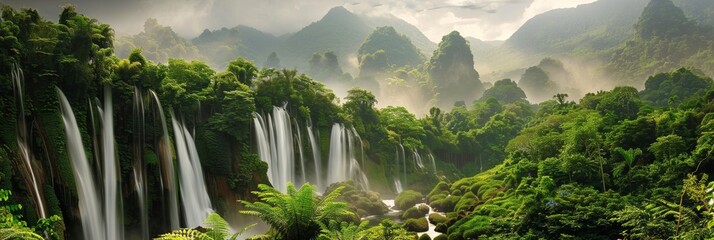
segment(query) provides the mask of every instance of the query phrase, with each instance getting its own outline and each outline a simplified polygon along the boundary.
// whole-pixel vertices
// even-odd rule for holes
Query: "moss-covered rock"
[[[411,219],[407,219],[404,224],[404,228],[408,231],[415,232],[423,232],[428,231],[428,222],[426,218],[422,217],[423,218]]]
[[[466,194],[460,198],[456,205],[455,204],[454,211],[458,212],[465,210],[470,210],[473,206],[477,204],[478,200],[478,198],[471,192],[466,192]]]
[[[427,206],[423,205],[419,205],[419,206],[412,207],[406,210],[402,215],[402,219],[406,219],[419,218],[424,217],[429,212],[429,208]]]
[[[443,199],[437,200],[431,203],[431,207],[438,211],[443,212],[449,212],[453,211],[457,203],[459,202],[460,198],[459,196],[449,196]]]
[[[447,235],[442,234],[440,235],[439,235],[433,238],[433,240],[448,240],[448,239]]]
[[[448,219],[448,218],[438,213],[431,213],[430,215],[429,213],[428,219],[431,224],[437,225],[437,224],[446,222]]]
[[[421,193],[411,190],[407,190],[402,192],[396,197],[395,202],[395,208],[398,209],[402,210],[407,209],[423,201],[423,196]]]
[[[442,181],[441,181],[433,188],[429,194],[427,194],[427,198],[429,203],[431,202],[431,199],[437,196],[444,196],[439,198],[440,199],[446,197],[449,193],[449,186],[446,182]]]
[[[344,182],[336,183],[331,185],[326,189],[325,194],[328,194],[338,187],[344,186],[340,196],[335,200],[346,202],[351,211],[362,217],[374,215],[381,215],[386,214],[389,210],[386,204],[383,203],[379,193],[370,191],[364,191],[355,187],[355,183],[352,181],[346,181]]]
[[[436,225],[435,230],[437,232],[443,233],[447,233],[448,231],[448,225],[445,223],[440,223]]]
[[[427,234],[422,234],[419,238],[419,240],[431,240],[431,237]]]

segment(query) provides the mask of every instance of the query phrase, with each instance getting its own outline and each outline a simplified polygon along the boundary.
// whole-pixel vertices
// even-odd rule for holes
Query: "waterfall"
[[[158,148],[160,150],[159,154],[161,162],[162,175],[163,181],[160,181],[161,185],[166,187],[169,193],[169,211],[170,225],[171,229],[179,229],[180,227],[177,195],[176,190],[176,177],[174,169],[173,156],[171,149],[165,115],[162,106],[158,97],[154,91],[150,91],[158,110],[162,129],[162,135]]]
[[[395,189],[397,193],[401,193],[403,190],[400,180],[398,178],[394,180],[395,188]]]
[[[71,107],[64,94],[57,88],[60,103],[60,107],[64,124],[67,141],[67,149],[70,157],[77,189],[82,226],[85,239],[106,239],[105,223],[102,214],[102,209],[98,192],[88,161],[82,141],[78,125]]]
[[[20,156],[25,168],[24,180],[29,178],[28,187],[32,190],[31,194],[34,199],[35,204],[37,208],[39,217],[46,218],[45,204],[40,190],[35,171],[33,167],[32,160],[34,158],[29,148],[27,136],[27,128],[25,120],[24,103],[24,74],[17,64],[13,64],[13,68],[11,72],[11,76],[13,84],[13,88],[16,101],[17,113],[17,119],[16,123],[17,131],[17,137],[16,137],[18,149]]]
[[[111,87],[107,85],[104,88],[104,97],[102,143],[104,168],[104,208],[105,214],[107,235],[105,239],[111,240],[118,239],[123,239],[123,235],[122,224],[120,224],[118,213],[122,212],[120,207],[121,197],[118,186],[118,169],[115,157],[113,118],[112,96]]]
[[[256,128],[256,133],[260,158],[264,161],[268,163],[268,173],[269,179],[273,187],[283,192],[287,191],[287,182],[291,182],[296,183],[295,175],[295,166],[294,159],[295,155],[293,146],[294,142],[292,133],[290,117],[283,107],[274,107],[272,114],[267,116],[267,121],[259,114],[255,113],[254,121]]]
[[[301,175],[302,181],[300,185],[307,183],[305,164],[304,160],[304,156],[302,140],[300,128],[298,124],[296,119],[293,119],[294,126],[296,130],[297,135],[296,136],[296,143],[294,143],[298,146],[299,152],[299,156],[301,168]]]
[[[333,125],[331,133],[328,172],[327,184],[330,184],[351,179],[355,180],[363,189],[369,189],[369,181],[357,162],[355,155],[355,151],[354,143],[355,137],[350,130],[344,127],[344,125],[337,123]],[[357,140],[361,142],[361,139],[357,138]]]
[[[205,183],[199,158],[196,149],[194,140],[189,131],[182,122],[178,120],[171,111],[172,123],[174,130],[174,137],[179,165],[179,181],[183,206],[187,227],[192,228],[196,227],[202,224],[209,214],[213,212],[209,198],[206,190]]]
[[[412,149],[413,157],[413,162],[414,168],[418,167],[420,169],[424,169],[424,166],[422,157],[416,149],[414,149],[416,148]]]
[[[435,174],[437,173],[437,170],[434,156],[432,156],[434,155],[430,153],[429,152],[428,157],[430,160],[432,167],[434,175]]]
[[[402,164],[403,172],[403,180],[402,182],[403,186],[408,186],[407,182],[406,165],[406,157],[404,148],[402,144],[400,142],[399,146],[401,150],[402,161],[403,165]]]
[[[310,121],[309,120],[307,128],[313,155],[315,181],[317,185],[320,190],[324,189],[325,187],[322,182],[322,174],[321,153],[319,147],[319,143],[318,143],[314,129]]]
[[[134,90],[134,103],[133,107],[134,121],[133,128],[134,161],[133,166],[134,186],[137,193],[138,201],[140,212],[140,217],[142,237],[144,239],[149,239],[147,203],[146,175],[146,171],[144,167],[143,155],[144,141],[145,114],[143,97],[139,88],[135,85]]]

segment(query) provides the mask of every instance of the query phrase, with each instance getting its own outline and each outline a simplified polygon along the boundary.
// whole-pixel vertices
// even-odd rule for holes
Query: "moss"
[[[389,210],[387,206],[383,203],[379,193],[370,191],[363,191],[356,188],[354,181],[346,181],[332,184],[326,189],[325,194],[328,194],[338,187],[343,186],[344,188],[341,193],[341,195],[335,200],[346,202],[351,211],[357,213],[360,217],[364,217],[374,215],[381,215],[386,214]]]
[[[429,197],[428,198],[428,203],[434,203],[432,202],[437,201],[446,198],[448,195],[448,193],[443,193],[441,194],[436,194]]]
[[[442,234],[440,235],[439,235],[433,238],[433,240],[448,240],[448,239],[447,235]]]
[[[448,225],[445,223],[438,223],[440,224],[436,224],[435,231],[438,232],[443,233],[447,233],[448,229]]]
[[[430,236],[427,234],[422,234],[419,238],[418,240],[431,240]]]
[[[452,212],[460,199],[460,197],[458,196],[449,196],[445,198],[435,201],[431,203],[432,208],[436,209],[437,211],[444,212]]]
[[[402,210],[407,209],[423,201],[423,196],[421,193],[411,190],[407,190],[402,192],[396,197],[395,202],[395,207],[396,209],[400,209]]]
[[[442,181],[441,181],[433,188],[429,194],[427,194],[427,198],[429,199],[429,203],[431,201],[432,197],[440,195],[444,195],[444,196],[448,195],[449,191],[449,186],[446,182]]]
[[[458,212],[464,210],[468,210],[478,202],[478,200],[476,196],[472,193],[471,192],[467,192],[464,196],[462,196],[455,206],[454,211]]]
[[[418,209],[418,207],[412,207],[406,210],[402,215],[402,219],[411,219],[424,217],[428,212],[428,208],[426,208],[426,211],[422,211],[424,210],[420,207],[424,205],[420,205]]]
[[[414,219],[410,219],[406,220],[404,224],[404,228],[408,231],[415,232],[423,232],[428,231],[428,222],[426,218],[422,217],[423,218]]]
[[[478,239],[482,235],[491,231],[491,227],[490,223],[492,218],[486,216],[472,214],[458,221],[452,226],[448,230],[450,240],[454,235],[458,239]]]
[[[444,223],[444,222],[448,221],[448,218],[438,213],[431,213],[430,215],[429,213],[428,219],[430,223],[436,225],[440,223]]]

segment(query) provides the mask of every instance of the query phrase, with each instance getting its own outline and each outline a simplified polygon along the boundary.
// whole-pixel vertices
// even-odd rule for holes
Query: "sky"
[[[595,0],[397,0],[390,1],[368,0],[196,0],[125,0],[121,1],[81,0],[0,0],[0,2],[17,8],[26,7],[36,8],[46,19],[57,20],[63,5],[74,4],[79,12],[103,22],[111,25],[119,36],[140,33],[143,29],[143,24],[147,18],[156,18],[160,24],[171,26],[173,30],[183,37],[190,38],[197,37],[205,28],[214,29],[244,25],[277,35],[299,31],[303,27],[322,18],[331,7],[342,6],[355,13],[365,15],[393,15],[402,19],[419,28],[431,41],[438,42],[442,36],[454,30],[458,31],[463,35],[485,40],[505,40],[530,18],[539,14],[553,9],[575,7],[580,4],[594,2]]]

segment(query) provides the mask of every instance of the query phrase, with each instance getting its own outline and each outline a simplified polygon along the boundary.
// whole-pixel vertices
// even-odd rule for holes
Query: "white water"
[[[158,149],[160,149],[160,155],[163,181],[159,181],[162,183],[162,190],[164,185],[169,193],[169,211],[170,225],[171,229],[179,229],[180,227],[177,195],[176,190],[176,177],[174,169],[173,156],[171,149],[165,115],[162,106],[158,97],[154,91],[150,91],[150,92],[154,99],[158,110],[163,133]]]
[[[434,155],[430,153],[429,152],[428,157],[430,160],[432,167],[433,173],[436,174],[437,172],[437,170],[434,156],[432,156]]]
[[[208,215],[213,211],[210,200],[207,193],[199,157],[198,156],[193,138],[187,128],[174,115],[171,111],[177,155],[179,164],[179,182],[181,190],[181,195],[186,223],[186,227],[193,228],[201,225]]]
[[[150,239],[149,232],[147,202],[146,176],[143,159],[144,137],[145,115],[143,97],[139,88],[135,86],[134,89],[134,125],[133,139],[134,151],[134,162],[133,167],[134,185],[137,195],[140,212],[140,216],[142,239]]]
[[[422,158],[418,151],[415,149],[412,150],[413,156],[413,161],[419,169],[424,169],[424,166]]]
[[[355,157],[355,140],[361,143],[361,139],[353,135],[351,130],[344,127],[344,125],[337,123],[333,125],[331,133],[328,171],[327,175],[328,179],[327,182],[328,184],[345,181],[350,179],[355,180],[355,183],[359,184],[362,188],[368,190],[369,188],[369,183],[367,178]]]
[[[67,148],[71,161],[73,172],[78,194],[79,208],[84,236],[85,239],[105,239],[106,235],[104,219],[102,216],[102,207],[100,202],[96,185],[88,162],[78,126],[72,109],[64,94],[58,89],[57,89],[67,141]]]
[[[104,207],[106,222],[106,227],[107,235],[105,239],[109,240],[122,239],[123,229],[117,214],[122,212],[118,203],[121,201],[121,198],[118,186],[117,169],[118,169],[115,155],[113,119],[112,93],[110,86],[105,86],[104,91],[103,126],[102,136],[104,168]]]
[[[313,155],[315,181],[317,185],[319,190],[325,189],[323,188],[327,187],[322,184],[322,168],[320,151],[318,142],[312,126],[310,122],[307,127],[309,137]]]
[[[258,142],[259,155],[264,161],[268,163],[268,173],[269,179],[273,187],[283,192],[287,191],[287,182],[297,183],[295,176],[295,166],[294,159],[295,155],[293,145],[293,138],[289,115],[282,107],[274,107],[272,115],[268,115],[267,121],[259,114],[255,113],[254,121],[256,128],[256,134]]]
[[[294,118],[293,120],[294,126],[296,130],[297,135],[296,136],[296,143],[294,143],[298,146],[299,152],[299,156],[301,168],[301,176],[302,182],[300,182],[300,185],[307,183],[306,172],[306,164],[305,166],[303,147],[301,133],[299,126],[296,120]]]
[[[16,127],[17,127],[17,143],[21,158],[29,175],[35,202],[38,209],[38,215],[42,218],[46,218],[45,204],[38,185],[33,166],[31,163],[33,156],[28,147],[27,138],[27,130],[25,121],[24,102],[24,75],[21,69],[16,65],[14,65],[11,75],[13,82],[13,87],[16,99],[16,105],[18,108]]]

